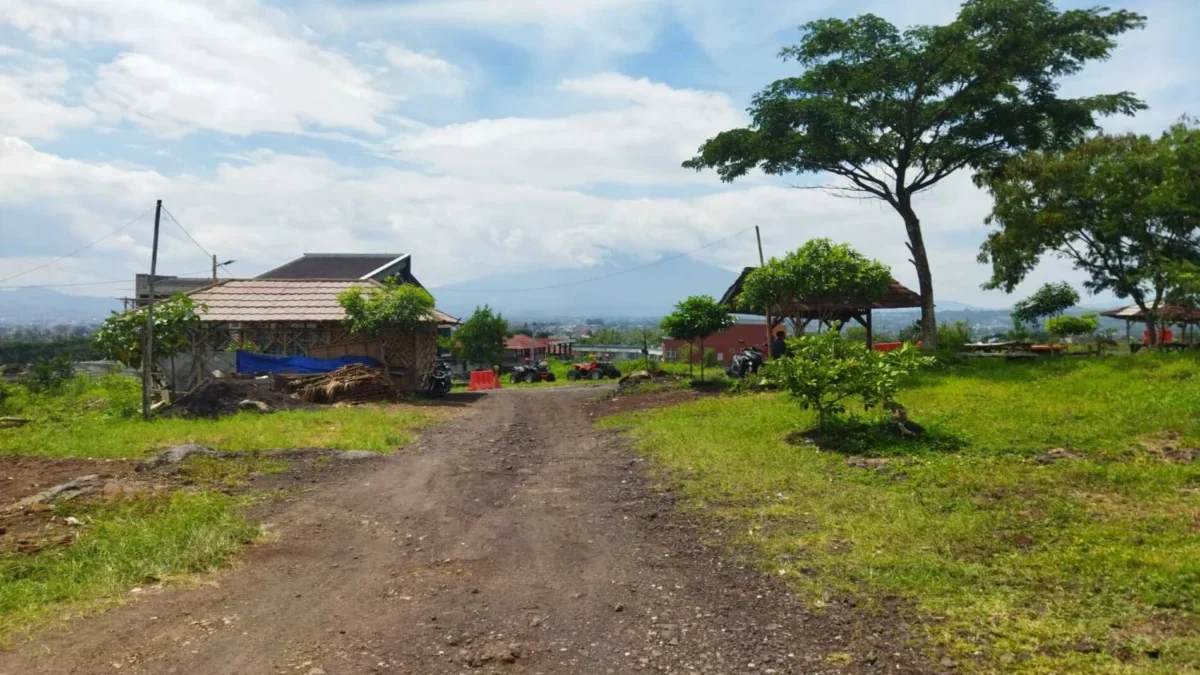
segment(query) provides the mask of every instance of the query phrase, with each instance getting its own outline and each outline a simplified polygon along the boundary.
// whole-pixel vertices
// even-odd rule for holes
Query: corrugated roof
[[[258,276],[257,279],[363,279],[380,269],[402,260],[408,254],[347,254],[307,253],[301,257]]]
[[[346,314],[337,299],[337,294],[354,287],[383,287],[373,280],[253,279],[232,279],[220,281],[187,294],[199,305],[206,305],[207,311],[201,314],[201,320],[207,322],[315,322],[342,321]],[[438,323],[458,323],[456,318],[435,309],[431,318]]]

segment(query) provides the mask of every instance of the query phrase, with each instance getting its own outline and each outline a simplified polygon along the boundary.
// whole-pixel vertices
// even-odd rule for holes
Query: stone
[[[312,667],[307,671],[307,675],[326,675],[326,671],[319,667]]]
[[[151,470],[166,466],[173,466],[183,461],[188,457],[195,455],[200,456],[215,457],[220,455],[217,451],[209,447],[197,444],[185,444],[175,446],[161,452],[156,455],[141,462],[134,468],[138,471]]]
[[[380,453],[362,450],[350,450],[340,452],[336,455],[337,459],[348,461],[354,461],[374,459],[380,458],[382,456]]]
[[[95,492],[100,486],[102,482],[98,475],[85,475],[55,486],[14,503],[5,508],[4,511],[16,511],[21,510],[40,511],[49,510],[49,504],[61,501],[66,501]]]
[[[268,413],[272,410],[270,406],[264,402],[250,399],[239,401],[238,406],[239,410],[250,411],[254,411],[262,413]]]

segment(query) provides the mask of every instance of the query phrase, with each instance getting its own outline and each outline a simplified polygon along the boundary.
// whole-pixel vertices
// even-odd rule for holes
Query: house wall
[[[260,353],[282,355],[305,355],[317,351],[336,352],[338,346],[345,346],[349,351],[368,342],[377,342],[380,346],[381,359],[394,374],[397,387],[402,391],[413,391],[419,388],[423,376],[432,371],[437,356],[437,327],[431,324],[417,331],[390,330],[374,341],[366,340],[347,331],[340,322],[261,322],[227,323],[202,322],[200,329],[192,336],[193,348],[187,351],[195,356],[193,362],[202,372],[211,356],[222,353],[233,353],[238,347],[248,346]]]
[[[766,328],[764,324],[737,323],[724,331],[715,334],[706,339],[704,343],[705,350],[711,349],[715,352],[718,362],[726,365],[730,363],[733,356],[741,352],[743,346],[757,346],[764,349],[766,340]],[[678,361],[678,351],[687,341],[668,338],[663,340],[663,359],[667,361]],[[699,341],[695,341],[695,345],[697,352],[693,358],[694,362],[699,363]],[[738,342],[744,340],[744,345]]]

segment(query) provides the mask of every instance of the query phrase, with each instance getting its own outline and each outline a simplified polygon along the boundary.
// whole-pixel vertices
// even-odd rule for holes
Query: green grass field
[[[980,362],[920,374],[900,397],[912,419],[928,427],[926,439],[906,442],[868,425],[842,425],[846,443],[835,452],[789,441],[795,432],[813,427],[814,416],[777,394],[715,398],[681,406],[610,418],[602,424],[629,427],[639,449],[657,460],[665,480],[676,482],[691,506],[757,549],[763,570],[783,576],[816,604],[833,596],[854,596],[864,608],[887,596],[906,598],[935,652],[952,656],[963,672],[1092,673],[1176,673],[1200,667],[1200,461],[1178,461],[1180,449],[1200,448],[1200,364],[1195,357],[1146,354],[1098,359],[1049,359],[1033,363]],[[885,469],[876,471],[848,465],[847,454],[887,458]],[[1063,448],[1072,456],[1043,464],[1045,451]]]
[[[34,395],[17,386],[5,387],[6,396],[0,400],[0,415],[14,415],[32,420],[28,425],[0,430],[0,454],[103,458],[140,457],[179,443],[198,443],[229,451],[306,448],[358,449],[389,452],[406,445],[412,438],[413,431],[432,420],[429,414],[412,405],[385,405],[282,411],[270,414],[246,413],[215,419],[156,419],[146,423],[140,419],[138,382],[128,378],[113,376],[95,382],[80,377],[55,394]]]
[[[71,507],[70,514],[83,522],[78,540],[69,546],[49,549],[31,556],[18,554],[0,555],[0,648],[18,635],[49,620],[99,609],[120,601],[133,587],[167,581],[216,568],[243,545],[258,537],[259,528],[242,517],[234,498],[214,493],[178,492],[174,494]]]

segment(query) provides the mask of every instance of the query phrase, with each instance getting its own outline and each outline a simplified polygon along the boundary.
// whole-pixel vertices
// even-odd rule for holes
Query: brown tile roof
[[[187,294],[198,304],[206,306],[207,310],[201,314],[201,320],[207,322],[322,322],[343,320],[346,314],[336,298],[339,293],[353,287],[381,287],[380,283],[370,280],[257,279],[231,279],[218,282]],[[435,309],[431,318],[439,323],[457,323],[457,319]]]

